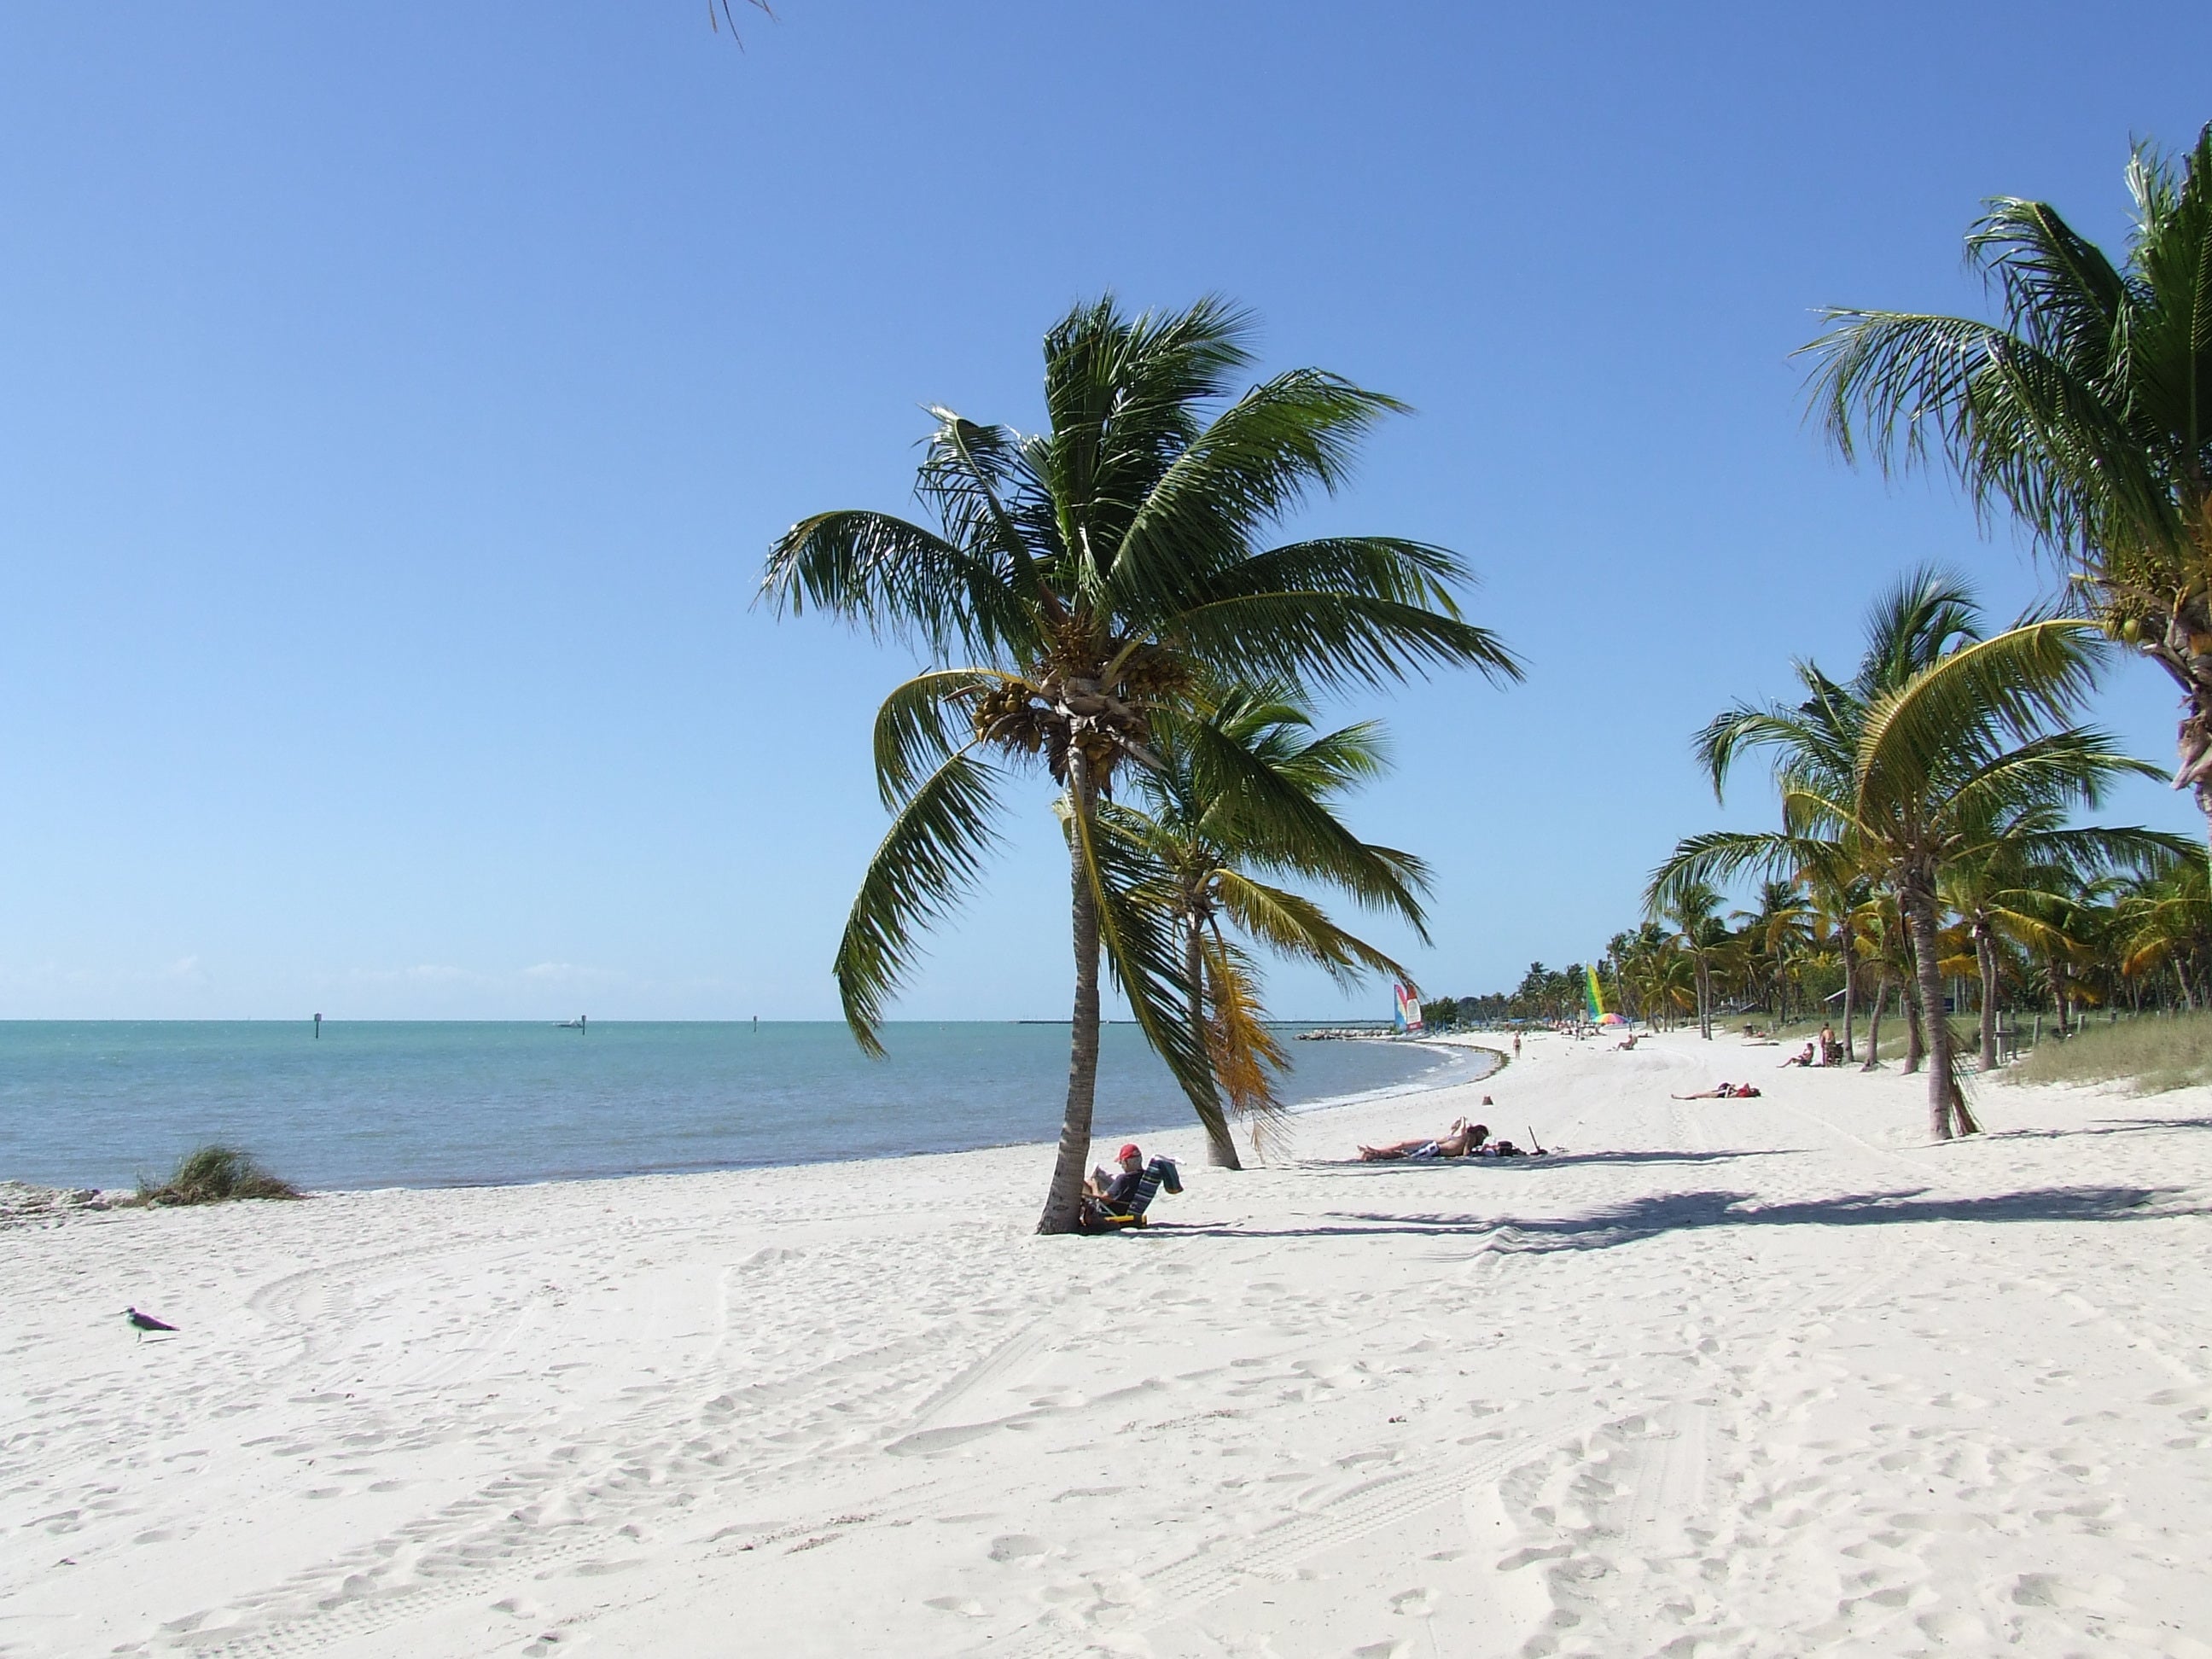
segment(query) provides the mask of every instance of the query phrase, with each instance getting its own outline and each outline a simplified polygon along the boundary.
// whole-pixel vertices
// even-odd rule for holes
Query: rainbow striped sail
[[[1585,968],[1586,981],[1585,994],[1589,1020],[1594,1024],[1601,1023],[1605,1014],[1600,982],[1594,964]]]
[[[1418,1034],[1425,1031],[1425,1024],[1418,994],[1414,988],[1401,982],[1395,985],[1394,1023],[1396,1031],[1404,1034]]]

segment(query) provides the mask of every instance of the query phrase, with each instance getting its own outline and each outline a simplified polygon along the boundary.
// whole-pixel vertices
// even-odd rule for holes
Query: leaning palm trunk
[[[1953,1056],[1948,1022],[1942,1012],[1941,961],[1938,952],[1934,898],[1923,884],[1917,883],[1902,892],[1914,956],[1922,1024],[1927,1050],[1930,1131],[1937,1139],[1949,1139],[1954,1135]]]
[[[1068,838],[1071,856],[1073,931],[1075,976],[1069,1081],[1057,1156],[1045,1207],[1036,1230],[1042,1235],[1073,1232],[1079,1223],[1084,1183],[1090,1156],[1100,1036],[1099,957],[1100,939],[1097,898],[1084,846],[1095,802],[1086,759],[1080,750],[1072,750],[1069,757],[1070,818]]]
[[[1870,1015],[1868,1044],[1869,1051],[1862,1068],[1865,1073],[1878,1069],[1881,1027],[1888,996],[1887,963],[1884,962],[1878,969],[1877,983]]]
[[[1188,981],[1188,1017],[1194,1032],[1208,1030],[1202,921],[1194,915],[1184,918],[1183,926],[1186,972]],[[1237,1171],[1243,1167],[1215,1084],[1215,1073],[1210,1071],[1204,1084],[1207,1102],[1197,1103],[1200,1117],[1207,1134],[1209,1162],[1215,1166]]]

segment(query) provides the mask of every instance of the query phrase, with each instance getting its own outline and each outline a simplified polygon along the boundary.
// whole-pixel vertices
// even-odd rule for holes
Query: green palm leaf
[[[903,981],[912,963],[918,933],[941,917],[978,877],[984,857],[1000,841],[996,828],[998,770],[964,750],[950,757],[912,793],[897,813],[865,872],[833,963],[844,1015],[862,1050],[876,1057],[884,1052],[877,1033],[887,998]]]

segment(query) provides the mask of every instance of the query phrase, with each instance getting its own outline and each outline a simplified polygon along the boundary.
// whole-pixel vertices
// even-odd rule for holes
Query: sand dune
[[[76,1654],[1303,1656],[2078,1653],[2212,1656],[2212,1095],[1986,1090],[1987,1137],[1927,1146],[1916,1079],[1775,1070],[1780,1052],[1674,1035],[1628,1054],[1546,1037],[1486,1085],[1303,1118],[1294,1166],[1228,1176],[1199,1168],[1143,1236],[1039,1241],[1029,1233],[1049,1153],[1036,1147],[856,1165],[489,1190],[335,1194],[298,1205],[84,1215],[0,1231],[0,1656]],[[1568,1149],[1544,1161],[1380,1166],[1346,1162],[1357,1141],[1438,1130],[1487,1089],[1494,1128]],[[1760,1083],[1761,1101],[1669,1101],[1724,1075]],[[183,1326],[178,1337],[133,1340],[126,1302]],[[1194,1134],[1161,1143],[1195,1164]]]

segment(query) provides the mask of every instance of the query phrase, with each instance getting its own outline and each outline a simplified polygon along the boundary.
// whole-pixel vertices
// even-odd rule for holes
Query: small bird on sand
[[[176,1332],[178,1328],[150,1315],[140,1312],[135,1307],[126,1308],[126,1320],[141,1336],[146,1332]]]

